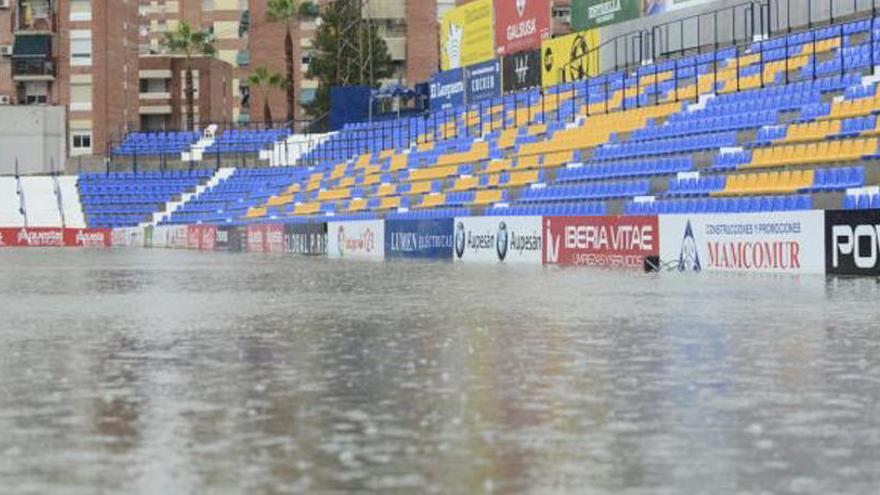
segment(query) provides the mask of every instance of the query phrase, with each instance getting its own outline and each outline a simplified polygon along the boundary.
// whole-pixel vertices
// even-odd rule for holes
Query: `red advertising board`
[[[252,224],[247,226],[247,252],[266,252],[266,225],[262,224]]]
[[[63,236],[64,247],[79,247],[102,248],[111,246],[111,229],[64,229]]]
[[[646,256],[657,256],[659,252],[659,230],[657,217],[622,216],[618,217],[544,217],[543,242],[543,264],[573,265],[607,267],[643,268]]]
[[[4,228],[0,230],[0,247],[64,247],[64,237],[62,228]]]
[[[497,54],[501,56],[527,50],[540,49],[542,40],[550,37],[551,27],[551,9],[549,0],[495,0],[494,4],[495,14],[495,43]]]
[[[269,253],[284,253],[284,226],[280,224],[269,224],[265,226],[265,251]]]
[[[201,234],[201,226],[197,225],[188,225],[187,228],[187,241],[186,248],[192,250],[197,250],[200,248]]]
[[[212,251],[215,249],[217,228],[213,225],[202,225],[200,229],[200,236],[199,249],[206,251]]]

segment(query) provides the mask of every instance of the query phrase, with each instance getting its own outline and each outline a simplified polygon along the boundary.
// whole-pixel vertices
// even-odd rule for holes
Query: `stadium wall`
[[[56,171],[64,170],[67,145],[66,141],[65,108],[58,106],[0,106],[0,175],[11,175],[15,173],[15,164],[18,160],[18,172],[23,175],[45,174],[52,172],[53,163]]]
[[[139,247],[319,256],[379,261],[406,258],[434,259],[467,264],[497,264],[577,266],[654,271],[696,272],[730,272],[768,274],[824,274],[880,277],[880,210],[812,210],[755,214],[697,214],[687,215],[550,217],[498,216],[413,220],[384,220],[279,224],[161,226],[112,229],[52,229],[0,228],[0,247]]]

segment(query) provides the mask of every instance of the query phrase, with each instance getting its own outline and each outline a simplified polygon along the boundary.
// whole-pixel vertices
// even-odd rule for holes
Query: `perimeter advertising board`
[[[220,225],[216,227],[214,243],[214,251],[229,251],[229,236],[230,226]]]
[[[64,245],[70,247],[106,248],[111,246],[111,233],[110,229],[64,229],[63,233]]]
[[[263,224],[251,224],[246,227],[246,252],[266,252],[266,226]]]
[[[188,231],[187,226],[181,225],[170,226],[167,232],[166,243],[166,247],[177,249],[186,249],[188,244]]]
[[[542,45],[542,85],[546,87],[596,76],[599,72],[599,52],[598,48],[600,39],[598,29],[591,29],[544,41]]]
[[[544,249],[543,260],[545,264],[571,265],[643,269],[646,257],[659,255],[659,229],[657,216],[640,216],[594,217],[544,217],[543,243]]]
[[[124,227],[112,229],[111,240],[112,247],[143,247],[144,244],[143,229],[139,227]]]
[[[702,215],[661,215],[659,219],[660,235],[660,259],[662,264],[669,264],[679,271],[707,271],[809,274],[825,273],[824,218],[823,211],[814,211],[756,214]]]
[[[227,250],[231,252],[242,252],[246,251],[247,241],[247,228],[239,225],[240,226],[230,226],[227,235]]]
[[[332,257],[343,257],[384,259],[385,235],[384,222],[380,220],[372,221],[332,222],[328,223],[328,255]]]
[[[444,15],[441,24],[440,38],[441,50],[441,70],[455,69],[493,59],[494,53],[493,6],[493,0],[476,0],[450,10]]]
[[[285,253],[299,255],[327,255],[327,223],[315,223],[289,224],[285,226]]]
[[[492,99],[501,95],[502,88],[501,67],[501,63],[499,59],[493,59],[493,60],[467,67],[465,71],[466,75],[466,93],[465,98],[468,105]]]
[[[880,210],[854,210],[850,211],[825,211],[826,268],[827,273],[841,275],[880,276]]]
[[[0,231],[0,247],[64,247],[64,235],[61,228],[2,228]]]
[[[495,41],[496,53],[500,56],[527,50],[539,48],[542,40],[549,38],[551,33],[551,8],[549,0],[495,0],[494,4],[495,24]]]
[[[542,256],[542,217],[457,217],[455,221],[454,244],[455,259],[465,262],[493,262],[541,264]]]
[[[464,70],[460,68],[450,70],[436,73],[432,75],[429,86],[430,104],[431,110],[438,110],[447,109],[463,105],[465,96],[465,91]]]
[[[642,10],[642,0],[572,0],[572,28],[576,30],[584,30],[639,18]]]
[[[502,79],[504,93],[514,92],[526,89],[541,86],[541,54],[540,50],[536,50],[505,56],[502,61],[503,78]]]
[[[284,252],[284,225],[280,224],[267,224],[265,227],[265,247],[264,245],[265,252],[270,253],[280,254]]]
[[[444,219],[408,220],[389,220],[385,222],[385,253],[387,258],[422,258],[451,260],[453,256],[454,234],[454,221],[450,218]]]

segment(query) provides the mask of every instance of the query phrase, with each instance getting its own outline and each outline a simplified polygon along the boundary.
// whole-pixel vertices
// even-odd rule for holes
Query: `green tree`
[[[294,78],[294,50],[292,38],[292,24],[300,18],[300,0],[269,0],[267,7],[267,18],[268,22],[284,22],[286,29],[286,34],[284,43],[286,66],[287,114],[288,121],[292,127],[295,119],[295,108],[296,100]]]
[[[271,73],[267,67],[262,66],[257,68],[249,75],[248,80],[251,88],[255,88],[260,95],[263,101],[263,115],[266,128],[271,128],[273,123],[271,108],[269,101],[269,94],[272,88],[285,89],[287,84],[281,73]]]
[[[394,67],[385,41],[380,37],[376,26],[366,22],[357,23],[359,13],[352,0],[337,0],[322,8],[320,16],[321,22],[312,44],[313,56],[306,77],[317,79],[319,83],[314,101],[306,105],[306,109],[312,116],[320,117],[330,112],[330,90],[333,86],[366,85],[372,88],[378,87],[380,80],[392,77],[394,73]]]
[[[176,30],[165,33],[165,46],[172,53],[185,55],[185,82],[186,120],[187,130],[192,131],[195,125],[194,98],[195,93],[192,68],[192,58],[196,55],[212,57],[216,54],[212,35],[205,31],[194,31],[188,23],[180,22]]]

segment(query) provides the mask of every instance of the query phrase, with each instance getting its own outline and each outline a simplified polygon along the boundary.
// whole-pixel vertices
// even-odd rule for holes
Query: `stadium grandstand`
[[[421,117],[346,126],[303,154],[295,165],[257,169],[237,168],[196,194],[160,221],[167,224],[325,221],[346,218],[421,218],[447,215],[628,214],[722,213],[877,207],[880,176],[876,167],[880,87],[872,69],[880,58],[880,19],[860,19],[697,54],[687,55],[538,90],[514,93],[475,105],[437,111]],[[88,174],[80,177],[80,193],[89,226],[128,226],[147,221],[173,196],[193,191],[211,175],[174,172]],[[285,130],[227,131],[208,143],[189,133],[133,133],[116,149],[117,154],[147,157],[201,143],[206,154],[270,151],[290,138]]]

